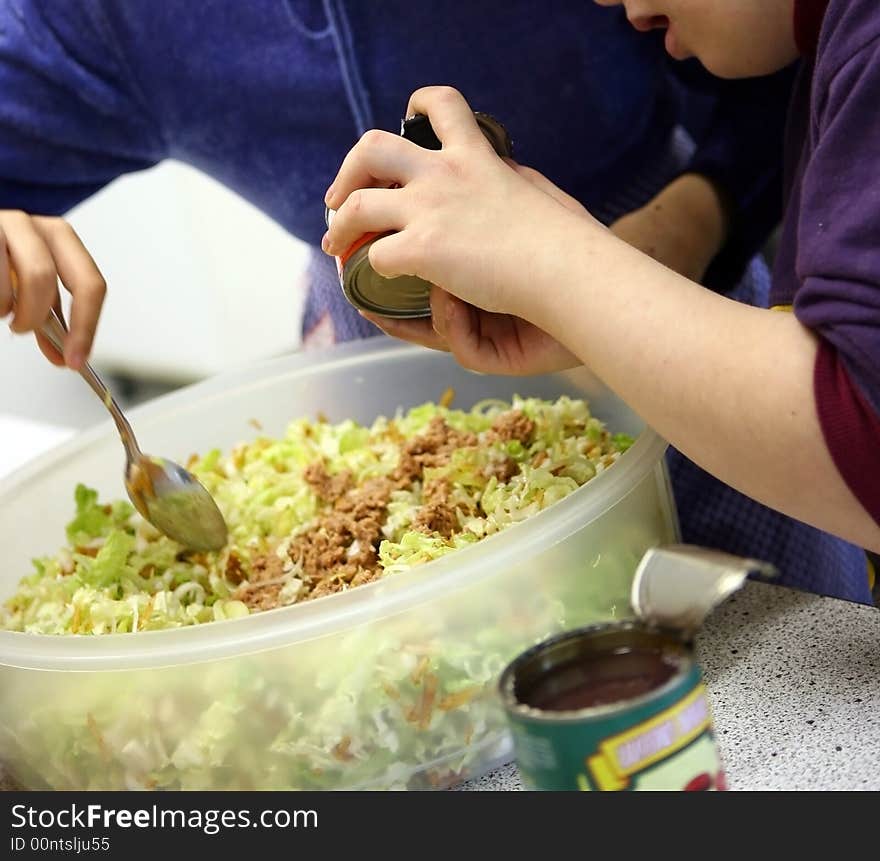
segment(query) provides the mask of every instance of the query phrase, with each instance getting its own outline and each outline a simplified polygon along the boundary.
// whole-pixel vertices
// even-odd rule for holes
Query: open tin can
[[[700,669],[693,652],[693,636],[711,610],[742,585],[750,572],[771,576],[776,572],[770,564],[685,545],[676,545],[649,550],[641,561],[632,583],[631,604],[638,619],[595,625],[560,634],[533,647],[514,660],[501,674],[500,691],[512,730],[517,762],[526,788],[542,790],[702,790],[727,788],[714,736],[710,708]]]
[[[430,283],[418,277],[407,275],[387,278],[375,272],[369,262],[369,248],[375,240],[389,234],[372,233],[362,235],[342,254],[335,258],[341,287],[348,301],[356,308],[382,316],[400,319],[430,317]],[[427,149],[440,150],[441,144],[425,115],[416,115],[402,121],[400,135]],[[499,156],[512,156],[512,144],[504,126],[491,115],[475,111],[475,118],[481,130]],[[325,223],[330,227],[335,211],[325,207]]]

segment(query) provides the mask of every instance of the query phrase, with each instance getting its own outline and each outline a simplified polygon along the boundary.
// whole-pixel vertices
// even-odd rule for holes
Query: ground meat
[[[229,553],[225,569],[225,577],[231,584],[236,585],[241,583],[245,576],[245,572],[240,558],[234,550]]]
[[[329,475],[323,462],[318,461],[307,466],[303,473],[303,477],[321,499],[330,503],[334,503],[352,488],[352,474],[347,470],[335,475]]]
[[[460,448],[476,446],[479,441],[474,433],[458,431],[447,424],[441,416],[434,416],[423,433],[406,443],[401,453],[400,461],[392,477],[398,487],[405,487],[421,480],[425,468],[436,468],[444,466],[448,463],[453,452]]]
[[[407,488],[422,480],[425,468],[446,465],[455,449],[477,445],[476,435],[452,429],[441,417],[434,417],[422,434],[404,444],[399,465],[390,477],[375,477],[354,488],[350,472],[329,475],[323,462],[316,462],[305,468],[304,477],[321,501],[333,506],[317,518],[312,527],[292,538],[288,551],[289,558],[297,566],[304,585],[300,600],[310,600],[370,582],[382,575],[377,556],[392,490]],[[415,528],[449,537],[459,526],[455,510],[447,501],[452,487],[446,479],[429,482],[423,493],[424,504],[415,521]],[[255,561],[253,575],[240,588],[240,600],[261,610],[276,605],[283,581],[283,564],[276,556],[265,556]],[[280,582],[267,582],[277,579],[267,574],[270,565]]]
[[[351,543],[352,537],[341,530],[337,531],[322,518],[316,527],[296,537],[291,543],[289,553],[292,560],[301,567],[305,584],[310,587],[321,581],[327,573],[331,572],[345,562],[347,546]]]
[[[378,545],[383,538],[381,530],[387,515],[387,507],[393,485],[386,477],[367,480],[359,489],[349,490],[337,499],[332,510],[318,518],[313,527],[294,538],[288,552],[291,560],[301,568],[303,579],[309,591],[305,598],[313,598],[339,591],[360,576],[361,580],[373,576],[378,569]]]
[[[279,606],[279,594],[284,584],[285,576],[284,565],[281,559],[272,553],[258,556],[252,560],[251,571],[248,579],[240,584],[233,597],[241,601],[251,609],[258,610],[272,609]]]
[[[246,605],[249,609],[260,611],[269,610],[280,606],[279,595],[283,584],[267,584],[238,590],[234,597]]]
[[[440,503],[430,503],[421,507],[413,521],[413,528],[424,533],[437,533],[448,539],[460,526],[454,509],[447,505]]]
[[[443,477],[424,483],[422,491],[422,500],[424,504],[448,504],[451,492],[451,486],[448,478]]]
[[[488,477],[494,476],[499,482],[504,483],[510,480],[519,471],[519,467],[516,461],[510,457],[505,457],[502,461],[492,461],[486,468],[485,472]]]
[[[336,501],[334,506],[335,510],[349,515],[356,520],[361,520],[373,513],[382,510],[387,506],[393,487],[392,481],[385,477],[376,477],[365,481],[359,489],[347,493]]]
[[[315,599],[342,591],[345,587],[345,583],[341,579],[334,577],[328,577],[323,580],[314,587],[307,596],[307,600]]]
[[[494,421],[491,429],[494,437],[506,442],[516,439],[526,446],[531,440],[535,430],[535,423],[520,410],[510,410],[498,416]]]
[[[284,577],[285,573],[284,568],[284,564],[280,558],[274,554],[268,554],[256,557],[252,563],[252,570],[247,582],[251,584],[257,584],[269,581],[275,581]]]
[[[372,569],[361,569],[350,582],[351,587],[357,587],[374,581],[380,578],[382,573],[381,569],[377,567]]]

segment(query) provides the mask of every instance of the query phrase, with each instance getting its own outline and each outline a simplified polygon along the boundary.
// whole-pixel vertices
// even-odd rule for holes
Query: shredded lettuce
[[[237,587],[251,576],[256,558],[277,555],[284,565],[279,603],[290,604],[308,598],[308,587],[285,553],[290,541],[310,527],[327,507],[303,476],[305,468],[319,460],[331,476],[349,472],[355,485],[393,473],[400,461],[403,446],[426,432],[437,417],[455,430],[473,435],[474,444],[462,445],[442,464],[424,469],[424,484],[445,480],[457,521],[451,536],[419,530],[414,522],[423,501],[420,483],[393,492],[377,550],[381,577],[399,573],[447,554],[518,523],[565,497],[613,463],[632,440],[624,434],[610,434],[582,400],[562,397],[553,402],[537,399],[485,400],[466,412],[428,402],[390,418],[380,417],[368,427],[349,420],[336,423],[295,419],[281,438],[260,437],[224,453],[217,448],[190,462],[190,468],[212,493],[230,526],[231,544],[219,553],[190,554],[141,519],[127,502],[101,503],[96,492],[80,483],[74,492],[75,514],[67,528],[68,544],[55,555],[35,560],[34,569],[0,611],[0,628],[42,634],[105,634],[179,627],[238,617],[254,611]],[[528,438],[503,438],[492,431],[493,423],[513,410],[535,423]]]
[[[587,559],[550,549],[538,574],[525,563],[510,571],[500,594],[495,583],[437,600],[442,604],[283,649],[190,667],[79,674],[65,693],[59,674],[11,674],[0,710],[0,756],[29,784],[56,788],[283,789],[433,786],[460,779],[468,770],[509,755],[506,724],[493,687],[500,669],[521,649],[567,627],[629,614],[628,587],[637,560],[656,537],[651,528],[634,526],[615,540],[615,550]],[[620,434],[611,435],[583,401],[564,397],[552,402],[536,399],[486,400],[467,412],[428,403],[366,425],[297,419],[277,438],[262,436],[227,451],[212,450],[188,465],[215,497],[230,527],[230,545],[219,553],[190,553],[159,533],[123,502],[102,505],[93,489],[78,485],[65,547],[38,560],[0,610],[0,629],[56,635],[97,635],[166,629],[236,619],[255,612],[240,596],[258,555],[273,554],[284,564],[279,604],[296,604],[308,590],[301,571],[291,564],[286,550],[327,508],[302,473],[318,460],[333,477],[347,471],[356,485],[395,472],[404,446],[427,431],[435,417],[477,440],[424,472],[424,485],[446,481],[458,523],[450,535],[415,529],[425,487],[418,483],[392,492],[377,549],[381,577],[390,577],[474,544],[549,507],[612,465],[633,440]],[[491,431],[497,419],[514,409],[535,423],[528,439],[503,439]],[[39,751],[39,775],[27,772]]]

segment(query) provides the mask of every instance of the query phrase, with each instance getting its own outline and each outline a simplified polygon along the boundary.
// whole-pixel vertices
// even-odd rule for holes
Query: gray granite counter
[[[752,581],[712,614],[698,639],[698,657],[703,668],[713,711],[716,734],[731,790],[880,790],[880,610]],[[516,768],[509,765],[459,787],[464,790],[512,790],[522,788]]]
[[[715,729],[731,790],[791,789],[880,790],[880,610],[769,585],[750,582],[712,614],[698,640],[698,651],[713,708]],[[522,788],[515,768],[511,764],[461,786],[462,790],[514,790]]]

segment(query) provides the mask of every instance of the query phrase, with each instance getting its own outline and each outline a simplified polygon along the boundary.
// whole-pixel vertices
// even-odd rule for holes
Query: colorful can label
[[[517,762],[526,788],[543,790],[718,790],[727,788],[714,737],[710,708],[700,670],[689,647],[673,635],[634,621],[595,626],[560,635],[534,647],[514,661],[502,675],[501,690],[512,730]]]

